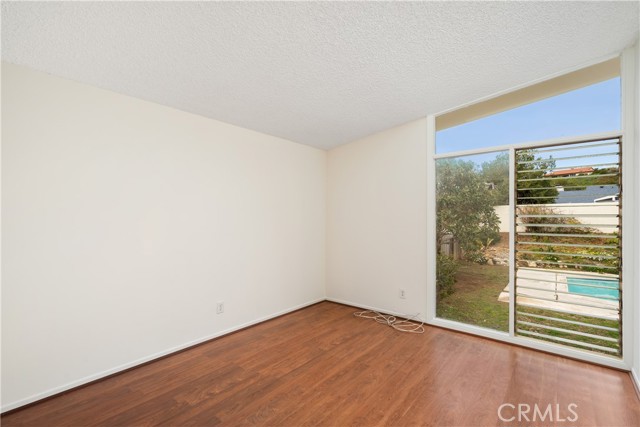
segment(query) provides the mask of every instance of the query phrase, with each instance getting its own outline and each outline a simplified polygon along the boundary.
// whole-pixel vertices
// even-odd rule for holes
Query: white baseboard
[[[638,397],[640,400],[640,377],[636,369],[631,369],[630,373],[633,384]]]
[[[319,298],[254,320],[189,342],[132,361],[79,379],[14,402],[3,405],[0,410],[3,413],[57,394],[91,382],[137,366],[188,348],[202,343],[212,339],[220,337],[239,330],[289,313],[325,300],[325,298]]]
[[[404,318],[411,318],[418,321],[426,323],[423,313],[404,313],[398,312],[385,308],[381,308],[375,307],[340,299],[327,297],[325,301],[328,301],[355,307],[365,310],[370,310],[379,312],[385,314],[389,314],[397,317]]]

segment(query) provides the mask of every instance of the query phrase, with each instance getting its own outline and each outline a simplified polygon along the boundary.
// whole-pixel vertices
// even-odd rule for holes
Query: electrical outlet
[[[406,299],[406,291],[404,289],[400,289],[399,292],[399,298],[404,299]]]
[[[224,313],[224,303],[222,300],[221,302],[217,302],[216,308],[216,312],[217,314],[221,314]]]

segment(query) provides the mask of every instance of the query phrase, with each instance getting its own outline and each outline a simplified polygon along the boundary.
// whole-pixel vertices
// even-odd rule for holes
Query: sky
[[[603,82],[543,100],[437,132],[436,137],[436,153],[441,154],[450,152],[548,139],[569,136],[577,136],[603,132],[621,130],[621,100],[620,77]],[[469,158],[481,162],[494,158],[496,154],[486,154]]]

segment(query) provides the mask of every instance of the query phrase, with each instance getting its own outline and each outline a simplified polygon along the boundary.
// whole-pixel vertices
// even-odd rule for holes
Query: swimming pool
[[[619,298],[619,281],[615,279],[600,279],[567,277],[568,291],[572,293],[580,294],[610,300]],[[590,287],[592,286],[601,286],[599,287]]]

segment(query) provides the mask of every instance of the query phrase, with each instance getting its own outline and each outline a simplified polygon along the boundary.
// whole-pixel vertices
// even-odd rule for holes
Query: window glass
[[[573,136],[621,130],[621,100],[620,77],[612,79],[496,114],[467,123],[439,131],[436,135],[436,154],[542,140],[569,136]]]
[[[437,306],[436,311],[437,317],[506,332],[509,326],[509,173],[509,156],[507,151],[464,156],[436,160],[436,188]]]

